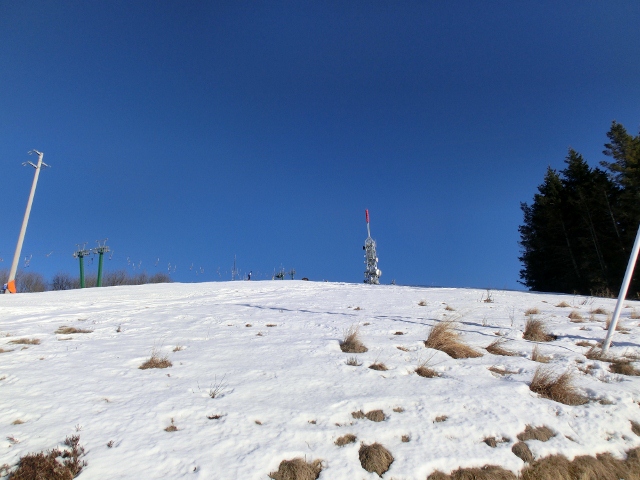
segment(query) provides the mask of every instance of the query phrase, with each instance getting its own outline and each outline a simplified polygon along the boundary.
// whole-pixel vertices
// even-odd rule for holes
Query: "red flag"
[[[365,210],[366,214],[366,223],[369,223],[369,214],[368,209]]]

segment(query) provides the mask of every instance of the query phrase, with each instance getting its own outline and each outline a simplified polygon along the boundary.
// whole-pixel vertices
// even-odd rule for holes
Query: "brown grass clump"
[[[179,345],[174,347],[173,352],[176,352],[181,351],[185,348],[183,346]]]
[[[445,422],[448,418],[448,416],[444,415],[440,415],[442,416],[437,416],[434,421],[437,423]]]
[[[573,376],[569,370],[556,377],[552,370],[548,368],[538,367],[530,384],[530,390],[544,397],[563,404],[570,405],[582,405],[588,402],[587,398],[578,392],[577,388],[573,384]]]
[[[355,443],[355,442],[357,438],[355,435],[351,434],[347,434],[340,437],[335,441],[335,445],[340,446],[340,447],[348,444]]]
[[[137,368],[139,369],[164,368],[171,367],[173,363],[169,360],[167,355],[161,356],[157,349],[153,347],[150,358]]]
[[[343,353],[363,353],[368,351],[367,347],[362,343],[359,337],[359,330],[358,326],[353,325],[345,331],[344,338],[340,343],[340,347]]]
[[[582,340],[584,341],[580,341],[576,342],[577,347],[578,346],[587,347],[591,347],[595,346],[590,342],[586,341]]]
[[[396,331],[395,333],[394,331],[394,335],[404,335],[404,332],[400,331]]]
[[[382,445],[376,442],[376,443],[369,445],[362,444],[359,450],[359,457],[361,465],[365,470],[371,473],[377,473],[380,477],[387,471],[394,460],[394,458],[390,452]]]
[[[371,421],[376,422],[381,422],[385,420],[386,416],[383,411],[378,409],[379,410],[374,410],[370,411],[365,414],[365,417]]]
[[[512,472],[501,467],[492,465],[487,465],[480,468],[461,468],[452,472],[448,475],[439,471],[435,471],[427,477],[427,480],[515,480],[517,479],[516,475]]]
[[[84,448],[79,445],[79,436],[67,437],[64,442],[68,449],[61,450],[57,448],[48,451],[35,454],[29,454],[20,458],[18,467],[11,476],[11,480],[37,480],[41,479],[52,480],[70,480],[78,476],[87,463],[79,458],[84,454]]]
[[[355,419],[360,419],[365,418],[365,416],[364,412],[361,411],[363,410],[358,410],[360,411],[355,411],[351,413],[352,417]]]
[[[628,330],[622,327],[619,319],[616,325],[615,331],[619,331],[623,333],[627,333],[629,331]],[[610,316],[606,321],[605,328],[607,330],[609,330],[612,319]]]
[[[564,301],[563,301],[558,304],[555,306],[560,308],[564,308],[571,307],[569,306],[571,305]]]
[[[610,312],[602,308],[595,308],[597,309],[593,309],[589,312],[592,314],[599,314],[608,315]]]
[[[492,366],[487,369],[492,372],[503,376],[506,375],[519,373],[516,371],[512,371],[505,368],[495,367],[497,366]]]
[[[322,461],[317,459],[312,462],[307,462],[304,458],[298,457],[291,460],[283,460],[280,464],[277,471],[271,472],[268,476],[274,480],[316,480],[319,476],[322,469]]]
[[[409,349],[403,346],[397,346],[396,348],[400,350],[405,352],[409,352]]]
[[[420,365],[414,370],[416,374],[417,374],[422,377],[427,378],[433,378],[440,377],[440,374],[436,371],[432,369],[425,365]]]
[[[406,435],[402,435],[401,440],[404,443],[406,443],[410,442],[410,436],[405,434]]]
[[[36,338],[32,339],[24,338],[20,338],[22,339],[18,339],[9,341],[9,343],[15,344],[30,345],[38,345],[40,344],[40,340]]]
[[[544,322],[542,320],[536,319],[529,317],[525,324],[525,328],[523,334],[523,338],[527,340],[539,342],[546,342],[551,341],[557,339],[554,335],[547,333]]]
[[[445,308],[446,311],[454,311],[456,310],[452,307],[448,305]]]
[[[402,413],[406,410],[402,407],[396,407],[392,409],[394,410],[393,411],[397,413]]]
[[[537,440],[545,442],[556,435],[551,429],[545,426],[535,427],[529,426],[531,425],[526,425],[525,430],[516,436],[521,441],[533,440]]]
[[[483,438],[483,442],[492,448],[496,448],[498,444],[503,443],[508,443],[510,440],[507,438],[502,437],[498,438],[494,437],[488,437],[484,439]]]
[[[360,363],[356,357],[350,357],[346,360],[346,364],[350,366],[360,366],[362,365],[361,361]]]
[[[474,358],[482,356],[482,354],[470,347],[460,340],[459,335],[454,329],[454,322],[449,320],[439,322],[432,327],[427,338],[424,342],[426,347],[442,351],[446,353],[453,358],[457,359],[462,358]]]
[[[7,349],[0,348],[0,353],[7,353],[13,351],[11,348],[11,350],[7,350]]]
[[[53,333],[57,334],[61,334],[65,335],[81,333],[91,333],[94,331],[92,330],[84,329],[80,329],[73,327],[65,326],[61,326]]]
[[[514,444],[512,448],[512,452],[525,463],[531,463],[534,459],[533,455],[527,444],[521,441]]]
[[[174,432],[178,430],[174,423],[174,419],[172,417],[171,419],[171,425],[170,425],[164,429],[167,432]]]
[[[613,373],[624,375],[631,376],[640,376],[640,371],[635,368],[631,363],[631,362],[627,360],[618,359],[610,363],[609,370]]]
[[[516,353],[506,349],[502,347],[507,341],[503,338],[499,338],[494,341],[486,348],[487,352],[495,355],[508,356],[516,356]]]
[[[388,370],[387,366],[383,363],[376,363],[378,362],[371,364],[368,368],[379,371],[386,371]]]
[[[540,314],[540,310],[537,308],[531,308],[525,311],[525,315],[528,316]]]
[[[638,423],[634,421],[630,421],[632,431],[635,435],[640,436],[640,423]]]
[[[577,311],[573,310],[568,316],[571,322],[576,323],[582,323],[584,320],[583,316]]]
[[[592,346],[586,354],[585,353],[586,358],[593,360],[599,360],[606,361],[606,357],[603,353],[602,349],[597,346]]]
[[[418,304],[420,306],[426,306],[427,304],[425,300],[421,300]]]
[[[10,424],[14,425],[18,425],[26,423],[24,421],[20,419],[17,419]]]

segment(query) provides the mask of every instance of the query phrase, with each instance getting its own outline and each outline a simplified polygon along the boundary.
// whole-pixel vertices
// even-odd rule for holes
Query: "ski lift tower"
[[[377,285],[382,272],[378,268],[378,259],[376,251],[376,241],[370,237],[369,212],[365,209],[368,236],[363,247],[365,251],[365,262],[366,268],[364,274],[364,283]]]

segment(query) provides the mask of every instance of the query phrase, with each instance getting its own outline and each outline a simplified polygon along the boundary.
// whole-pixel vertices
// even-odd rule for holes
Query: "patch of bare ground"
[[[79,475],[82,470],[86,465],[85,461],[79,458],[84,455],[84,448],[79,445],[79,436],[72,436],[65,439],[64,443],[67,448],[61,450],[57,448],[48,451],[35,454],[27,454],[19,460],[18,468],[13,473],[10,478],[14,480],[69,480],[74,478]]]
[[[317,459],[311,462],[307,462],[304,458],[299,457],[289,460],[284,460],[280,463],[277,471],[269,473],[269,477],[274,480],[316,480],[319,476],[323,468],[322,465],[322,460]]]
[[[492,448],[496,448],[498,444],[503,443],[507,443],[511,440],[510,439],[503,437],[488,437],[484,439],[483,438],[483,442]]]
[[[363,353],[368,351],[367,347],[362,343],[359,337],[359,327],[353,324],[350,328],[345,331],[343,340],[340,343],[340,347],[343,353]]]
[[[573,311],[569,313],[568,317],[572,323],[580,323],[584,322],[584,318],[578,311],[574,310]]]
[[[61,326],[53,333],[58,334],[68,335],[72,334],[91,333],[93,332],[93,330],[84,329],[80,329],[73,327],[65,326]]]
[[[530,390],[540,395],[545,398],[568,405],[582,405],[588,402],[588,398],[580,393],[573,383],[574,379],[573,374],[568,370],[557,376],[552,369],[543,367],[538,367],[529,386]]]
[[[502,346],[506,343],[506,339],[500,338],[494,341],[486,348],[487,352],[495,355],[506,356],[516,356],[516,353],[505,348]]]
[[[524,442],[521,441],[516,443],[512,447],[512,453],[522,460],[523,462],[528,463],[532,462],[535,459],[528,445]]]
[[[347,434],[340,437],[334,442],[335,444],[336,445],[341,447],[348,444],[355,443],[357,438],[355,435],[351,434]]]
[[[367,368],[374,370],[381,371],[386,371],[389,369],[388,368],[385,364],[380,362],[377,362],[372,364]]]
[[[527,340],[539,342],[546,342],[551,341],[556,339],[556,336],[549,333],[546,330],[545,324],[542,320],[529,317],[526,321],[524,330],[523,334],[523,338]]]
[[[30,345],[38,345],[40,344],[40,340],[36,338],[31,339],[25,338],[19,338],[21,339],[17,339],[9,341],[9,343],[13,344]]]
[[[570,303],[569,305],[566,301],[563,301],[559,303],[555,306],[561,308],[565,308],[570,307]]]
[[[515,371],[512,371],[505,368],[493,366],[489,367],[488,370],[492,372],[502,376],[510,374],[515,374],[519,372]]]
[[[359,450],[359,457],[362,468],[371,473],[376,473],[381,477],[387,471],[394,460],[394,458],[389,450],[377,442],[370,445],[362,444]]]
[[[551,358],[548,356],[546,356],[541,353],[538,345],[535,345],[532,350],[531,360],[535,362],[542,363],[549,363],[549,362]]]
[[[481,357],[482,354],[461,341],[459,335],[455,330],[455,325],[453,321],[445,320],[434,325],[430,331],[427,340],[423,341],[426,347],[442,351],[446,353],[453,358],[457,359],[464,358],[472,358]]]
[[[516,480],[517,478],[514,473],[501,467],[492,465],[489,465],[478,468],[461,468],[448,474],[439,471],[435,471],[427,477],[427,480]]]
[[[172,362],[169,360],[167,355],[161,355],[159,351],[153,347],[150,358],[138,367],[140,369],[146,369],[159,368],[157,369],[167,368],[172,366]]]
[[[551,429],[545,426],[535,427],[530,426],[532,425],[526,425],[525,430],[516,436],[521,441],[533,440],[537,440],[545,442],[556,435]]]

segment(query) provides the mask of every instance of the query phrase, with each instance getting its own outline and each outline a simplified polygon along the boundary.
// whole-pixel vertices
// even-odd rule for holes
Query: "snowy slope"
[[[89,463],[78,479],[130,478],[266,479],[282,460],[298,456],[325,461],[321,479],[379,479],[362,468],[357,457],[360,443],[380,442],[396,457],[384,478],[423,479],[436,469],[448,472],[458,467],[497,464],[517,472],[524,464],[510,449],[526,425],[548,426],[558,434],[547,442],[527,441],[535,457],[558,453],[575,456],[610,451],[619,456],[640,444],[640,438],[631,431],[630,420],[640,422],[640,378],[610,373],[606,363],[584,359],[586,349],[575,342],[603,340],[606,315],[588,313],[599,307],[612,311],[616,300],[493,290],[488,304],[486,291],[466,289],[433,289],[287,281],[132,286],[0,296],[0,349],[11,350],[0,354],[0,464],[15,465],[22,455],[59,446],[66,437],[78,432]],[[577,385],[592,400],[584,406],[569,406],[539,397],[527,387],[539,363],[530,360],[533,343],[522,339],[526,309],[535,308],[558,339],[539,346],[559,373],[569,368],[577,374]],[[456,318],[463,340],[485,354],[481,358],[457,359],[423,346],[431,326],[445,318]],[[630,319],[639,303],[629,301],[620,322],[630,332],[614,336],[613,353],[640,354],[639,320]],[[340,352],[339,343],[346,328],[359,323],[362,340],[370,351],[356,355]],[[167,369],[139,369],[155,347],[174,363]],[[496,331],[509,340],[504,346],[520,355],[512,357],[491,355],[483,349],[497,338]],[[351,411],[382,409],[388,418],[380,423],[351,417]],[[443,376],[423,379],[412,371],[425,359]],[[91,329],[92,333],[65,335],[53,333],[61,326]],[[333,441],[349,432],[358,436],[358,442],[338,448]],[[491,436],[510,439],[493,449],[482,441]],[[567,316],[573,309],[585,316],[585,323],[572,323]],[[39,346],[9,343],[19,338],[40,339]],[[388,372],[366,368],[376,360],[387,365]],[[517,373],[500,375],[487,370],[494,365]],[[348,366],[346,359],[356,356],[363,365]],[[221,394],[212,399],[208,393],[217,386]],[[569,308],[555,307],[561,300],[573,305]],[[164,431],[173,421],[178,431]]]

